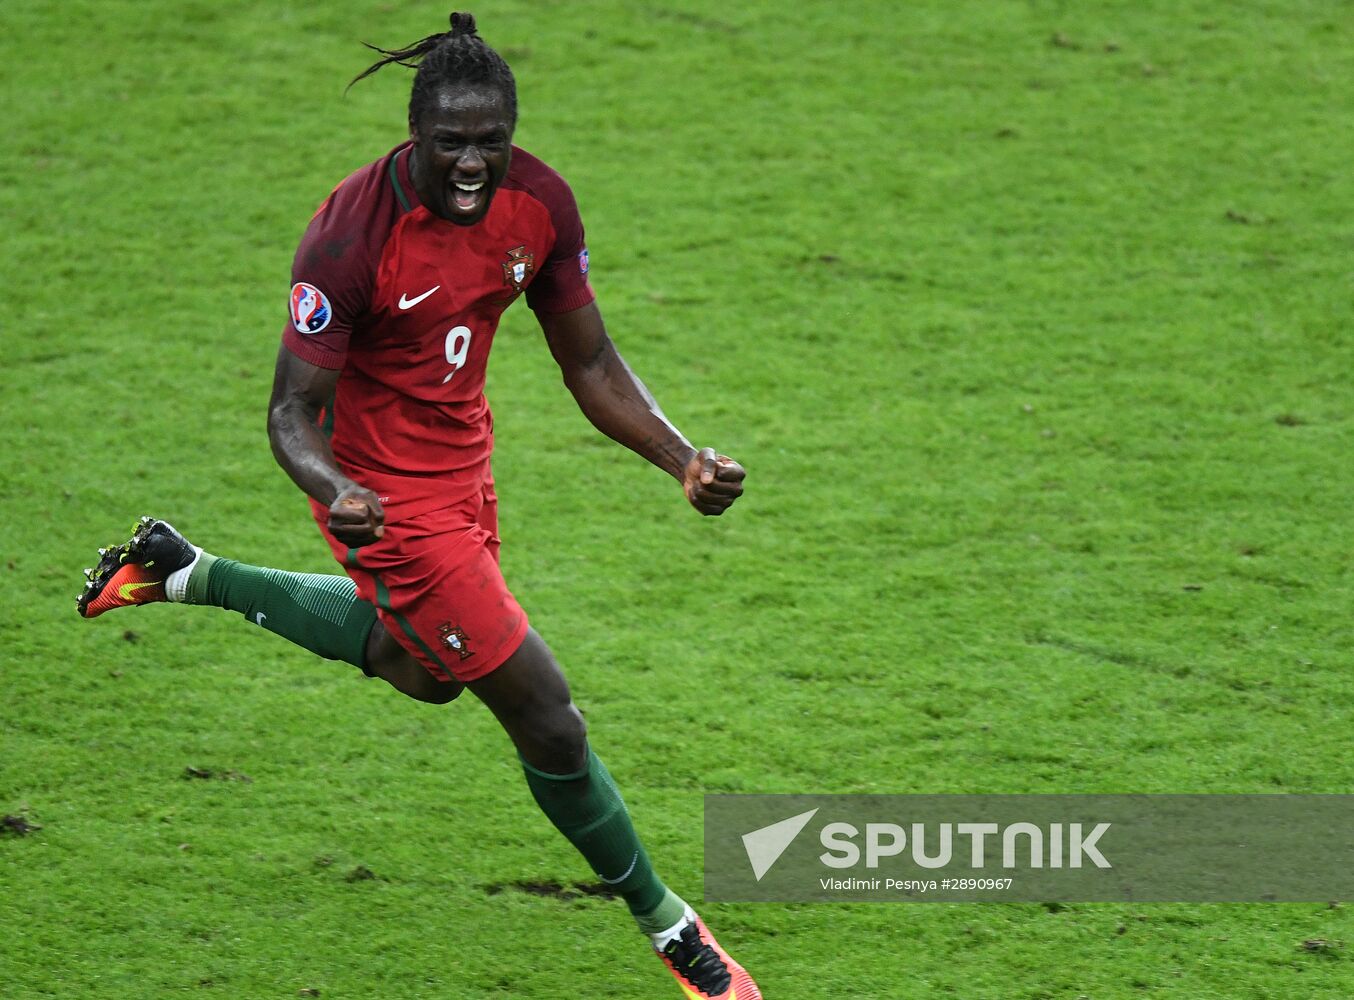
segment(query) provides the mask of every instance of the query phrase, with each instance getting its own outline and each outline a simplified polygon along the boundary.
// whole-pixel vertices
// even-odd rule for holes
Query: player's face
[[[498,89],[481,87],[446,88],[436,91],[432,105],[423,111],[418,121],[410,121],[412,177],[420,202],[434,214],[459,225],[472,225],[484,217],[498,187],[508,171],[513,124],[508,103]]]

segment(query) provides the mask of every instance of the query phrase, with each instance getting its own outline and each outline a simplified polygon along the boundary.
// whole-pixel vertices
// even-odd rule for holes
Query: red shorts
[[[312,512],[334,554],[356,584],[358,596],[375,605],[384,628],[438,680],[469,682],[490,673],[517,650],[529,629],[526,614],[506,586],[498,564],[497,499],[491,483],[486,483],[481,493],[454,505],[386,525],[381,540],[354,550],[335,540],[326,529],[328,509],[312,501]]]

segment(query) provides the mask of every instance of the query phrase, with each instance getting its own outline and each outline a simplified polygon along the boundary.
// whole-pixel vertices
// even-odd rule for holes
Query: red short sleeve
[[[355,322],[368,310],[381,250],[399,213],[387,175],[393,159],[389,155],[355,173],[338,186],[315,213],[297,249],[292,266],[287,318],[282,341],[291,352],[311,364],[334,370],[343,368]]]
[[[531,309],[539,313],[560,313],[574,310],[594,301],[595,295],[588,282],[588,252],[585,242],[584,229],[573,193],[562,177],[538,160],[533,165],[542,169],[531,171],[530,193],[548,209],[555,234],[554,243],[536,277],[526,289],[526,300]]]

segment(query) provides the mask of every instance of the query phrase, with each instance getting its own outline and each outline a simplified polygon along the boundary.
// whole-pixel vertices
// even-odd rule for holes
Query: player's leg
[[[586,728],[547,644],[528,625],[525,613],[505,584],[497,562],[497,537],[492,490],[487,484],[483,494],[458,505],[388,525],[380,542],[343,555],[350,571],[371,582],[390,634],[433,676],[454,679],[470,686],[502,723],[523,760],[529,785],[545,812],[585,856],[596,871],[624,897],[642,926],[651,933],[666,930],[682,918],[684,906],[655,876],[613,783],[587,745]]]
[[[421,664],[429,676],[470,686],[495,714],[519,750],[530,789],[546,815],[582,853],[595,872],[623,897],[672,974],[697,995],[715,1000],[760,998],[754,983],[718,946],[693,912],[656,877],[610,774],[588,747],[583,719],[573,704],[567,684],[546,644],[528,627],[526,615],[504,583],[497,561],[498,544],[491,484],[482,495],[451,507],[388,524],[380,542],[360,549],[334,552],[374,596],[389,636]]]
[[[420,701],[436,704],[445,704],[459,696],[465,685],[457,681],[438,680],[422,664],[392,637],[382,621],[378,620],[373,627],[366,648],[365,672],[370,676],[380,677],[401,692]]]
[[[373,605],[357,596],[357,587],[349,577],[296,573],[254,566],[213,556],[192,545],[166,522],[142,517],[128,543],[100,551],[100,565],[87,572],[87,586],[76,602],[82,617],[93,618],[118,607],[166,601],[221,607],[242,614],[248,622],[280,635],[321,656],[354,664],[370,676],[380,676],[404,693],[419,700],[442,703],[452,700],[463,687],[457,683],[440,683],[387,634]]]
[[[586,724],[572,700],[568,685],[550,650],[534,629],[528,629],[519,647],[497,668],[470,684],[470,688],[494,714],[512,741],[524,763],[536,770],[552,774],[571,774],[583,768],[587,760]]]
[[[721,949],[694,911],[659,879],[636,832],[616,784],[587,742],[585,721],[572,701],[566,680],[546,643],[531,629],[517,650],[497,669],[468,683],[471,691],[489,707],[512,740],[522,760],[528,786],[542,811],[585,858],[599,879],[620,894],[668,969],[691,996],[755,1000],[761,995],[749,975]]]
[[[531,792],[544,812],[587,860],[596,875],[622,895],[635,918],[674,977],[686,987],[696,987],[702,996],[760,1000],[755,982],[719,946],[692,909],[660,882],[636,833],[623,800],[609,773],[587,744],[585,722],[572,700],[567,682],[550,649],[534,630],[530,630],[500,666],[470,682],[473,691],[494,713],[517,748]],[[484,550],[498,568],[497,499],[491,477],[486,483],[476,520],[485,537]]]
[[[589,862],[597,876],[624,898],[642,929],[649,933],[662,932],[682,919],[685,904],[659,880],[636,833],[614,782],[587,742],[585,721],[572,701],[569,688],[550,650],[534,630],[530,630],[517,650],[499,668],[468,684],[472,692],[492,711],[512,741],[522,761],[528,785],[541,809]]]

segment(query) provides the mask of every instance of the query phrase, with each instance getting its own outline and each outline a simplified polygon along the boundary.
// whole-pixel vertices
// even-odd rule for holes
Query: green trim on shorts
[[[377,586],[377,605],[388,612],[395,620],[408,637],[434,662],[438,664],[448,675],[454,679],[454,675],[451,669],[433,649],[429,647],[414,629],[409,621],[391,607],[389,592],[379,575],[367,570],[372,576]]]
[[[345,564],[350,567],[360,569],[371,576],[376,586],[376,606],[392,616],[406,636],[422,650],[428,658],[442,668],[450,677],[455,678],[451,668],[423,639],[404,616],[393,609],[388,589],[377,572],[361,565],[359,557],[359,549],[349,548],[345,557]]]

